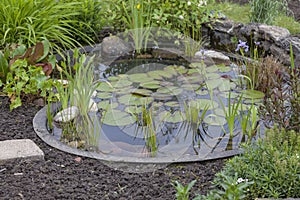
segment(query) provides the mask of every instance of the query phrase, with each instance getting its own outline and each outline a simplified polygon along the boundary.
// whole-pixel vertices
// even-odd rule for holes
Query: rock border
[[[204,37],[208,39],[209,44],[211,49],[229,52],[234,53],[236,48],[236,44],[232,41],[237,40],[247,41],[249,46],[255,42],[260,42],[259,49],[263,56],[272,55],[280,61],[285,65],[290,65],[290,46],[291,44],[294,56],[295,64],[300,66],[300,38],[296,36],[291,35],[289,31],[285,28],[274,26],[256,23],[243,24],[241,23],[236,23],[231,20],[227,19],[223,20],[219,19],[216,21],[202,24],[202,33]]]

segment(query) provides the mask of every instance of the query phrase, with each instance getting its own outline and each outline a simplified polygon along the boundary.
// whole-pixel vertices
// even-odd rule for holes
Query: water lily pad
[[[128,75],[128,79],[133,82],[141,83],[142,82],[149,82],[153,80],[153,78],[147,75],[149,74],[145,73],[135,73],[137,74],[132,74]]]
[[[230,92],[230,98],[237,98],[241,95],[233,91],[231,91],[229,92],[223,92],[219,94],[220,96],[225,98],[228,99],[229,98],[229,94]]]
[[[219,91],[230,91],[231,89],[232,84],[230,82],[228,79],[223,79],[222,82],[218,87]]]
[[[103,99],[108,99],[112,98],[113,94],[112,96],[112,93],[106,92],[98,92],[97,95],[98,98]]]
[[[102,82],[97,88],[98,91],[105,92],[113,92],[114,90],[113,86],[108,82]]]
[[[165,105],[165,106],[172,107],[179,107],[179,103],[175,101],[168,101],[170,102],[166,102]]]
[[[157,90],[157,93],[163,93],[176,96],[176,95],[180,95],[178,94],[182,93],[183,89],[181,88],[175,87],[177,86],[164,86],[166,87],[162,87]]]
[[[226,124],[226,120],[225,117],[218,116],[214,114],[210,114],[206,116],[205,117],[203,121],[209,125],[220,126],[222,126]]]
[[[118,107],[118,103],[115,102],[111,103],[110,101],[106,100],[104,101],[98,102],[97,105],[98,109],[108,110],[109,109],[113,109]]]
[[[219,105],[216,101],[208,99],[203,99],[203,98],[201,99],[191,100],[191,102],[195,102],[195,105],[198,105],[201,110],[202,108],[202,110],[206,109],[210,110],[218,107]]]
[[[131,94],[126,94],[118,98],[119,103],[126,105],[135,105],[135,103],[138,99],[139,98]]]
[[[240,92],[242,93],[244,98],[256,99],[260,99],[264,98],[265,94],[263,92],[255,90],[244,90]]]
[[[120,95],[124,94],[128,94],[137,89],[131,86],[127,86],[129,87],[120,88],[116,88],[114,92],[116,93],[114,94],[122,94]]]
[[[111,82],[111,85],[115,88],[122,88],[127,87],[133,84],[132,83],[132,82],[128,80],[124,79],[119,79],[119,80],[115,82]]]
[[[156,80],[162,80],[163,79],[160,71],[154,70],[156,71],[153,71],[147,72],[148,76]]]
[[[117,81],[121,78],[117,76],[111,76],[106,79],[110,81],[110,82]]]
[[[166,101],[171,100],[173,99],[173,95],[172,95],[165,93],[161,93],[155,92],[157,93],[154,93],[150,96],[152,97],[156,100]]]
[[[149,96],[153,93],[152,92],[151,90],[143,89],[137,89],[133,91],[131,91],[132,96],[133,95],[143,97]]]
[[[164,112],[161,112],[159,116],[161,121],[172,123],[176,123],[183,122],[185,120],[185,116],[180,111],[176,111],[173,113],[171,113],[167,111],[162,111]]]
[[[186,84],[182,85],[182,87],[183,90],[191,91],[195,91],[199,90],[203,88],[203,86],[199,84]]]
[[[160,85],[160,81],[151,81],[149,82],[141,83],[140,86],[144,88],[151,89],[156,89],[162,87]]]
[[[127,112],[131,114],[138,114],[142,112],[142,107],[140,106],[128,106],[130,107],[126,107],[125,110]]]
[[[208,90],[212,90],[217,88],[223,84],[224,84],[224,81],[221,79],[212,79],[210,80],[206,80],[205,83],[208,89]]]
[[[136,121],[135,117],[125,112],[119,110],[115,110],[113,109],[108,112],[106,112],[103,119],[103,123],[108,125],[115,126],[124,126],[132,124],[136,122]]]
[[[207,95],[210,93],[206,90],[200,90],[202,89],[195,91],[195,93],[199,95],[204,95],[202,96]]]
[[[212,65],[214,66],[207,67],[206,70],[207,73],[217,72],[219,69],[216,65]]]
[[[220,75],[217,73],[206,73],[205,77],[208,79],[214,79],[212,80],[220,79]]]
[[[192,68],[204,68],[207,66],[202,62],[198,62],[196,63],[191,63],[189,66]]]
[[[223,64],[219,65],[217,65],[217,66],[219,70],[219,71],[223,73],[232,71],[232,68],[228,66],[226,66]]]

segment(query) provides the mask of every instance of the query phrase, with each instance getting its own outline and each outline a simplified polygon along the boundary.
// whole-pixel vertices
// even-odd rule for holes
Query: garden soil
[[[37,200],[60,199],[122,199],[126,200],[133,199],[135,200],[160,199],[166,200],[175,198],[176,191],[171,183],[176,180],[185,185],[189,183],[193,180],[198,180],[192,190],[192,194],[197,193],[205,194],[210,188],[210,182],[213,178],[215,173],[219,172],[224,165],[225,159],[202,162],[179,164],[173,164],[159,170],[149,173],[132,173],[120,171],[109,167],[98,160],[87,158],[81,158],[75,155],[69,154],[53,148],[44,143],[36,134],[33,129],[32,122],[34,116],[41,107],[28,103],[12,111],[9,110],[9,101],[7,97],[0,97],[0,141],[15,139],[30,139],[34,141],[45,154],[45,160],[32,162],[26,161],[10,162],[0,165],[0,200],[24,199]],[[300,4],[299,0],[289,0],[289,6],[294,14],[296,20],[300,21]],[[244,3],[248,0],[231,0],[237,3]]]
[[[53,148],[44,143],[36,134],[33,129],[32,122],[35,113],[42,108],[28,103],[12,111],[9,110],[9,100],[5,97],[0,97],[0,141],[15,139],[30,139],[34,141],[45,154],[45,161],[26,161],[10,162],[0,165],[0,200],[24,199],[28,200],[69,199],[127,199],[141,200],[154,199],[175,199],[175,190],[171,183],[176,180],[185,185],[194,180],[198,180],[193,188],[193,193],[200,193],[204,194],[209,190],[210,182],[213,178],[215,173],[221,170],[225,160],[217,160],[204,162],[180,164],[173,164],[149,173],[132,173],[120,171],[103,164],[101,161],[69,154]]]

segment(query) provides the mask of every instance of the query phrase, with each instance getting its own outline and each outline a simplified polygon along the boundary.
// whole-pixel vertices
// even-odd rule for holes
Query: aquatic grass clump
[[[0,0],[0,49],[4,47],[8,44],[19,43],[23,43],[28,47],[34,45],[39,41],[47,39],[51,43],[51,47],[58,51],[62,48],[73,48],[81,45],[77,41],[75,37],[80,38],[88,44],[92,41],[89,36],[72,27],[78,23],[78,20],[72,19],[70,18],[75,18],[78,14],[77,10],[79,10],[78,3],[70,2],[70,3],[52,0]]]
[[[80,55],[78,49],[74,49],[73,57],[67,56],[67,62],[62,62],[61,66],[57,66],[57,67],[61,74],[61,78],[66,77],[67,79],[67,83],[64,87],[63,83],[57,82],[56,86],[58,100],[60,101],[63,109],[68,108],[75,105],[79,112],[79,116],[73,121],[69,123],[64,124],[63,131],[63,137],[68,140],[80,140],[85,143],[85,148],[90,149],[97,150],[99,142],[100,130],[101,122],[98,118],[96,111],[91,112],[96,105],[92,99],[96,91],[96,88],[99,87],[99,82],[94,80],[94,76],[93,72],[94,68],[92,64],[93,62],[93,58],[87,59],[85,55]],[[75,61],[72,66],[71,61]]]

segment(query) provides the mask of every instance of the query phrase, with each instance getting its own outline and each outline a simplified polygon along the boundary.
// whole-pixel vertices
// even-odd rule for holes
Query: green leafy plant
[[[231,96],[231,92],[229,92],[228,99],[228,104],[226,108],[222,100],[220,100],[220,103],[225,114],[225,117],[229,131],[230,137],[233,137],[235,128],[235,121],[239,116],[239,109],[241,105],[242,101],[242,94],[237,100],[236,98],[232,100]]]
[[[62,47],[67,48],[75,47],[80,45],[75,38],[78,37],[87,42],[91,42],[91,39],[85,34],[74,28],[79,21],[74,19],[78,14],[77,10],[81,9],[78,3],[68,3],[60,1],[50,0],[2,0],[0,3],[0,48],[4,47],[8,44],[17,43],[23,43],[26,47],[31,46],[38,42],[46,39],[50,42],[51,46],[57,50],[61,49]]]
[[[245,199],[247,196],[247,188],[249,188],[254,182],[247,179],[242,179],[244,178],[239,177],[237,173],[232,176],[228,176],[224,171],[220,171],[222,172],[217,173],[215,178],[213,182],[212,181],[213,187],[214,189],[210,191],[207,195],[199,195],[193,200],[199,200],[203,199],[207,200],[224,199],[237,200],[241,199]]]
[[[122,0],[122,4],[125,14],[123,18],[126,23],[129,30],[130,28],[129,33],[133,40],[135,48],[136,53],[141,53],[141,50],[145,50],[147,47],[147,41],[149,37],[150,31],[151,21],[150,15],[151,11],[151,7],[149,7],[149,1],[147,2],[136,0],[130,0],[128,4],[130,4],[128,8],[126,3]]]
[[[193,187],[196,182],[196,180],[191,181],[188,185],[184,186],[180,183],[177,181],[173,181],[175,182],[171,184],[175,187],[176,191],[176,199],[179,200],[188,200],[189,198],[190,191],[192,187]]]
[[[8,62],[2,57],[5,63],[9,63],[8,70],[10,71],[6,72],[6,77],[2,77],[5,81],[3,90],[9,97],[11,101],[10,110],[14,109],[22,104],[21,99],[22,95],[39,95],[46,98],[52,91],[53,81],[48,77],[51,73],[54,66],[55,60],[54,56],[49,55],[49,45],[48,41],[42,41],[44,42],[39,42],[33,47],[27,49],[22,45],[16,47],[10,54]]]
[[[287,11],[287,1],[285,0],[251,0],[249,1],[250,7],[250,21],[253,22],[269,24],[271,24],[273,23],[276,16],[283,12],[284,13],[288,12]]]
[[[266,135],[264,140],[260,140],[257,144],[249,145],[245,145],[245,153],[239,157],[235,157],[226,164],[225,170],[224,174],[231,176],[237,173],[239,177],[243,177],[253,181],[255,183],[249,187],[249,192],[247,196],[252,199],[256,197],[267,198],[275,198],[298,197],[300,176],[299,178],[300,169],[299,160],[300,151],[299,147],[300,139],[299,134],[293,131],[286,131],[275,128],[270,130],[266,131]]]
[[[77,4],[76,9],[78,14],[73,16],[70,16],[70,19],[79,22],[74,24],[74,28],[80,32],[81,32],[92,38],[95,42],[99,39],[98,37],[103,27],[103,26],[107,25],[105,24],[107,19],[103,17],[100,17],[106,12],[107,6],[107,2],[91,0],[75,0],[77,1],[69,0],[63,0],[62,2],[70,3],[71,2],[76,2]],[[87,43],[80,36],[76,36],[77,40],[82,42],[83,43]]]
[[[97,116],[90,111],[93,106],[95,106],[92,99],[93,95],[100,83],[94,80],[94,72],[93,74],[94,67],[92,64],[94,58],[87,59],[86,55],[80,55],[78,49],[74,49],[73,57],[67,56],[67,63],[64,62],[60,65],[63,67],[58,69],[62,73],[61,77],[66,77],[68,81],[67,87],[65,87],[61,84],[57,84],[57,90],[59,95],[59,99],[62,104],[62,108],[64,109],[70,106],[76,106],[79,111],[79,115],[78,119],[73,122],[75,124],[68,125],[63,128],[65,132],[64,137],[68,139],[79,140],[84,140],[86,143],[84,148],[92,150],[97,150],[97,146],[99,141],[101,123]],[[72,66],[71,65],[71,61],[75,61]]]
[[[156,135],[157,127],[160,127],[156,124],[155,124],[153,112],[152,108],[147,109],[147,104],[144,104],[142,107],[142,111],[141,115],[142,115],[141,119],[143,128],[144,136],[144,140],[146,141],[146,145],[147,149],[151,152],[151,156],[155,156],[157,152],[157,148],[158,148]]]

